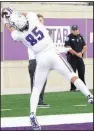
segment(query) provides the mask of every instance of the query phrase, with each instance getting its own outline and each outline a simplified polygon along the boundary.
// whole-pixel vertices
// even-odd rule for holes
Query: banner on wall
[[[57,45],[57,44],[60,45],[64,45],[65,43],[66,37],[70,34],[70,30],[71,30],[70,26],[47,26],[45,27],[49,30],[51,38],[52,38],[53,43]]]
[[[83,36],[85,40],[87,40],[86,42],[88,47],[89,47],[87,51],[87,58],[92,58],[93,56],[93,43],[92,39],[93,35],[93,22],[92,18],[91,20],[88,19],[86,23],[86,19],[54,19],[48,18],[46,19],[45,20],[45,24],[48,29],[52,32],[51,35],[52,41],[53,39],[54,44],[57,44],[64,45],[64,40],[65,42],[66,37],[71,31],[71,26],[75,24],[77,24],[79,28],[80,32]],[[6,28],[4,28],[4,60],[28,60],[28,56],[27,49],[22,43],[18,42],[14,42],[12,39],[10,34]],[[86,24],[87,22],[87,26]],[[87,37],[86,35],[87,33]]]

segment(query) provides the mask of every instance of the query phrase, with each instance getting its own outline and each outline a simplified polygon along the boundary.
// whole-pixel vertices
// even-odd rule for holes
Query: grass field
[[[38,108],[37,113],[37,115],[47,115],[64,114],[81,113],[89,113],[93,112],[93,105],[88,104],[86,97],[81,93],[79,92],[58,92],[54,93],[45,93],[44,99],[45,103],[46,103],[50,104],[50,108]],[[12,117],[23,116],[27,116],[29,115],[30,105],[30,94],[23,94],[19,95],[2,95],[1,98],[1,117]]]

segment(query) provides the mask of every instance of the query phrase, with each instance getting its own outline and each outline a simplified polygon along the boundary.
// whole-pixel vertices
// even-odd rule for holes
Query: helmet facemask
[[[27,21],[26,25],[21,29],[18,30],[22,32],[24,31],[27,31],[29,28],[29,22]]]

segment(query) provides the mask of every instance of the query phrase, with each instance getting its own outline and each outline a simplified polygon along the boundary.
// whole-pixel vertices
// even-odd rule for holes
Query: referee
[[[34,77],[36,66],[36,59],[33,51],[29,48],[28,49],[28,50],[29,64],[28,69],[31,81],[31,93],[32,91],[33,85]],[[39,98],[39,102],[38,105],[39,107],[42,106],[46,107],[50,105],[44,103],[43,98],[44,98],[44,94],[46,83],[46,81],[43,87],[42,91]],[[44,19],[42,15],[40,14],[37,15],[39,20],[43,25],[44,23]]]
[[[86,51],[87,46],[86,45],[85,41],[82,35],[80,33],[79,35],[79,30],[77,25],[73,25],[71,29],[72,29],[72,33],[67,36],[65,43],[65,47],[69,47],[73,48],[67,53],[67,59],[70,64],[72,67],[75,73],[77,69],[78,73],[78,75],[81,80],[85,83],[85,77],[84,79],[85,71],[85,65],[83,59],[83,55]],[[75,88],[74,84],[71,83],[71,87],[70,91],[76,91],[76,86]]]

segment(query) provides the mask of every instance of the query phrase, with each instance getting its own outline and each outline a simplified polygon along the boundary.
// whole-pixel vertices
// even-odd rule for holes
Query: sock
[[[33,87],[33,91],[30,98],[30,112],[32,116],[32,114],[36,115],[37,105],[38,105],[39,97],[41,91],[37,88]]]
[[[86,86],[81,79],[80,80],[79,78],[75,80],[74,84],[76,87],[78,89],[86,96],[90,95],[91,93],[87,87]]]

